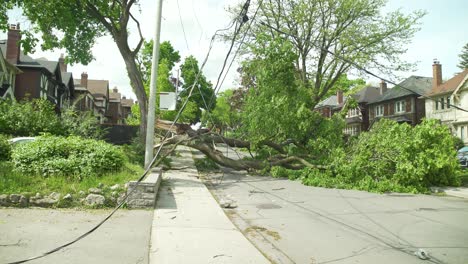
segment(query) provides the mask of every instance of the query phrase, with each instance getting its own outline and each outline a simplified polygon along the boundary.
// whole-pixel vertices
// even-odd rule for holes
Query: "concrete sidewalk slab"
[[[173,158],[172,166],[176,168],[185,168],[180,170],[173,170],[162,173],[164,181],[159,191],[159,196],[154,214],[149,263],[167,264],[186,263],[202,264],[211,263],[270,263],[244,236],[230,221],[206,187],[198,178],[198,174],[194,165],[190,150],[186,148],[178,148],[182,156]]]
[[[430,187],[431,191],[435,193],[444,193],[447,195],[462,198],[468,199],[468,187]]]
[[[0,263],[8,263],[39,255],[45,252],[71,241],[90,229],[109,214],[110,210],[41,209],[43,208],[33,209],[0,208]],[[147,210],[120,210],[98,229],[87,237],[70,246],[51,255],[29,262],[33,264],[48,264],[52,263],[69,264],[95,263],[104,264],[122,263],[123,264],[148,263],[149,246],[153,211]]]

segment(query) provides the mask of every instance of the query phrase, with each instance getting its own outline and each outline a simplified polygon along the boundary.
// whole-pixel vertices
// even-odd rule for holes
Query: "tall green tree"
[[[297,73],[296,79],[311,92],[312,106],[321,101],[335,85],[339,80],[340,76],[353,68],[351,64],[326,52],[330,51],[354,63],[389,74],[396,70],[407,70],[413,65],[401,60],[401,55],[406,52],[405,44],[409,42],[416,31],[424,12],[418,11],[406,15],[399,11],[390,12],[383,15],[381,9],[386,5],[386,0],[263,0],[247,39],[247,52],[260,48],[264,48],[270,44],[256,41],[259,35],[268,34],[272,41],[280,37],[289,40],[292,45],[291,49],[297,56],[294,62]],[[251,4],[250,11],[254,13],[260,1]]]
[[[466,69],[468,69],[468,42],[463,48],[463,49],[459,56],[460,57],[460,61],[458,65],[459,68],[463,70]]]
[[[203,109],[208,111],[212,111],[216,106],[216,98],[214,94],[213,85],[206,78],[202,73],[199,74],[200,69],[199,68],[197,59],[193,56],[190,56],[185,59],[183,64],[181,66],[181,76],[183,79],[182,91],[180,92],[180,96],[182,99],[188,96],[192,87],[196,83],[192,95],[188,101],[194,102],[198,109]],[[195,118],[190,122],[195,123],[200,120],[202,112],[201,110],[196,111]],[[199,73],[198,79],[196,78]]]
[[[240,113],[233,102],[235,100],[234,95],[234,90],[225,90],[218,95],[216,103],[216,106],[211,113],[204,111],[202,118],[202,123],[207,124],[210,128],[214,128],[220,131],[220,134],[224,135],[224,132],[228,130],[234,130],[240,126]]]
[[[38,33],[42,42],[41,47],[44,51],[56,48],[62,48],[67,50],[67,62],[87,64],[92,61],[93,57],[91,49],[100,36],[108,35],[112,37],[125,63],[131,86],[137,97],[139,104],[141,134],[146,136],[147,110],[147,96],[144,89],[144,81],[137,62],[137,57],[144,42],[139,21],[137,20],[134,12],[138,5],[138,0],[75,0],[71,1],[55,0],[4,0],[0,9],[0,22],[7,22],[7,10],[15,5],[21,8],[24,15],[32,22],[32,28],[22,31],[24,37],[22,43],[23,50],[28,53],[38,44],[38,38],[31,33]],[[136,25],[139,37],[138,43],[132,47],[129,42],[131,24]],[[1,23],[1,27],[5,28],[5,24]]]

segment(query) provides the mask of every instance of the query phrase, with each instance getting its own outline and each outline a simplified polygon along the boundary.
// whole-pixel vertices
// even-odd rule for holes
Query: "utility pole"
[[[162,10],[162,4],[163,0],[156,0],[157,1],[155,33],[153,43],[152,64],[150,84],[150,90],[148,112],[147,132],[146,136],[145,157],[145,168],[149,167],[154,155],[154,149],[153,151],[154,143],[155,114],[156,95],[157,87],[157,81],[159,61],[160,37],[161,24]]]

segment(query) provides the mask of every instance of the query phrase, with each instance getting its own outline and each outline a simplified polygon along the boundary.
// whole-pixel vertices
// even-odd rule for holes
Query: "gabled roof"
[[[72,73],[70,72],[61,72],[62,80],[64,84],[68,85],[68,84],[72,79]],[[74,84],[72,80],[73,86]]]
[[[59,65],[58,61],[39,60],[38,60],[35,61],[38,63],[48,70],[50,73],[54,74],[59,66]]]
[[[359,103],[364,103],[369,102],[376,99],[376,98],[380,96],[380,89],[377,87],[367,86],[350,96],[352,97]],[[333,95],[317,104],[316,108],[319,108],[327,106],[334,107],[341,107],[343,106],[338,104],[337,95]],[[346,98],[344,95],[343,102],[343,103],[346,102]]]
[[[20,57],[19,62],[15,66],[19,67],[40,68],[46,69],[49,73],[54,74],[55,70],[55,66],[52,64],[55,63],[58,65],[58,62],[53,62],[45,60],[37,60],[27,55],[22,52],[20,52]],[[0,48],[4,56],[6,56],[7,42],[6,40],[0,40]]]
[[[366,103],[374,100],[380,96],[380,89],[379,87],[367,86],[363,88],[356,93],[351,96],[359,103]]]
[[[466,81],[466,77],[468,76],[468,69],[465,69],[465,70],[457,74],[453,77],[440,85],[431,89],[427,94],[427,96],[431,96],[453,92],[461,85],[464,80]]]
[[[87,84],[87,88],[93,96],[97,99],[102,98],[106,98],[108,97],[108,93],[109,81],[107,80],[94,80],[88,79]]]
[[[324,107],[327,106],[336,106],[338,105],[337,96],[335,95],[333,95],[331,96],[317,104],[316,108]]]
[[[385,101],[399,98],[404,97],[411,95],[422,95],[427,93],[431,89],[432,85],[432,77],[411,76],[406,79],[391,89],[388,89],[385,93],[369,103],[376,103]]]

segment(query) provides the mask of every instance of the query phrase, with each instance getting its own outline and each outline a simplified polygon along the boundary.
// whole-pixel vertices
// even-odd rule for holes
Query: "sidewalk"
[[[196,264],[219,263],[270,263],[244,236],[230,221],[203,183],[199,179],[189,148],[178,147],[181,157],[172,157],[173,161],[171,163],[174,169],[163,173],[163,182],[159,190],[158,198],[153,220],[149,261],[150,264],[163,264],[192,263]]]
[[[444,188],[442,188],[440,189],[448,195],[463,198],[468,199],[468,188],[466,187],[448,187]]]

